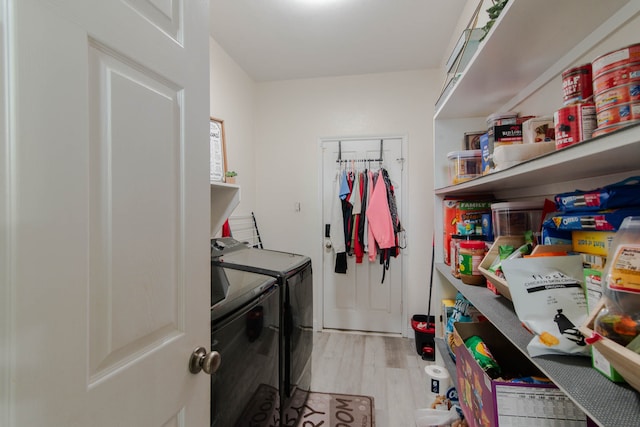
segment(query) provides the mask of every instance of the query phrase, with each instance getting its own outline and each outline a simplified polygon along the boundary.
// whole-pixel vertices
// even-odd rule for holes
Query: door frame
[[[324,167],[323,144],[336,141],[351,142],[355,141],[389,139],[401,139],[401,153],[402,171],[400,179],[403,196],[401,202],[402,224],[409,224],[408,200],[408,161],[407,154],[408,138],[407,134],[374,134],[370,135],[338,136],[320,137],[317,142],[318,176],[317,202],[320,209],[319,221],[317,230],[321,230],[315,240],[322,266],[319,270],[319,285],[314,287],[314,313],[317,313],[314,322],[314,331],[324,331],[324,263],[325,259],[324,240],[324,202],[323,197],[324,181]],[[401,277],[401,335],[407,338],[409,332],[408,323],[405,319],[408,311],[406,297],[407,293],[407,278],[406,257],[409,253],[410,247],[408,243],[406,248],[401,251],[400,259]]]
[[[5,129],[0,135],[0,151],[2,155],[2,164],[0,168],[0,222],[4,229],[4,238],[0,240],[0,305],[0,357],[0,425],[11,425],[12,415],[10,411],[12,404],[11,374],[13,365],[13,355],[14,349],[11,334],[13,318],[13,306],[12,302],[14,294],[10,268],[11,264],[10,258],[13,235],[11,224],[12,219],[12,201],[9,196],[14,195],[16,191],[12,191],[11,168],[11,158],[13,154],[10,136],[13,130],[10,118],[9,91],[8,81],[13,77],[6,62],[9,51],[9,34],[12,25],[7,0],[0,0],[0,22],[4,23],[0,32],[0,98],[2,102],[0,106],[0,128]]]

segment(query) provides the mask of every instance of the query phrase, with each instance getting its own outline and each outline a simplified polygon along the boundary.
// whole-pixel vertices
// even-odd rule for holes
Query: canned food
[[[592,66],[592,70],[594,78],[599,77],[602,73],[622,65],[640,62],[640,42],[600,56],[593,61]]]
[[[593,93],[592,70],[592,65],[590,63],[568,69],[562,73],[562,85],[564,105],[569,105],[578,102],[586,102],[592,100]]]
[[[600,136],[634,125],[640,124],[640,120],[634,120],[632,121],[622,122],[607,126],[599,127],[593,132],[592,137]]]
[[[584,103],[566,106],[555,112],[554,117],[555,127],[556,149],[561,149],[571,145],[576,144],[592,137],[592,133],[596,126],[596,111],[594,103]]]
[[[633,102],[617,105],[597,112],[597,123],[599,128],[619,123],[640,119],[640,102]]]
[[[598,77],[593,79],[593,91],[595,95],[597,95],[612,88],[637,81],[640,81],[640,62],[636,62],[620,66],[603,73]]]
[[[618,86],[596,95],[595,99],[595,103],[597,111],[600,111],[613,106],[626,103],[640,101],[640,82]]]

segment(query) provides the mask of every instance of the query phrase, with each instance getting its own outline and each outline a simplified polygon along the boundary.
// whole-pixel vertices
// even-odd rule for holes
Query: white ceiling
[[[448,51],[449,44],[467,0],[210,0],[210,34],[254,81],[267,81],[386,72],[439,67]]]

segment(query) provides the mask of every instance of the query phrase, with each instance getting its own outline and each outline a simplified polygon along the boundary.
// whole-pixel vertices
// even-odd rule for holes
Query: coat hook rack
[[[342,145],[340,139],[338,142],[338,157],[336,162],[341,164],[347,162],[363,163],[366,162],[377,162],[381,165],[383,161],[383,154],[384,150],[383,148],[384,144],[384,140],[382,138],[380,141],[380,151],[379,158],[375,159],[362,159],[342,160]]]

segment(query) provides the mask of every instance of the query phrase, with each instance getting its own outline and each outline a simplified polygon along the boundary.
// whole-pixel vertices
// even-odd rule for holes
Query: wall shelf
[[[240,188],[238,185],[222,183],[215,183],[213,181],[210,185],[210,202],[211,210],[210,214],[211,222],[211,237],[213,237],[221,228],[224,223],[240,202]]]
[[[464,132],[486,129],[486,118],[494,112],[518,111],[524,114],[551,114],[562,106],[561,73],[568,68],[589,61],[606,52],[639,42],[637,30],[640,20],[640,2],[633,0],[536,0],[510,0],[450,92],[438,100],[434,117],[434,215],[436,272],[433,278],[435,298],[452,298],[458,290],[495,325],[497,329],[523,353],[528,356],[526,347],[532,336],[521,326],[510,301],[483,288],[467,285],[452,276],[449,267],[443,263],[443,219],[442,206],[445,198],[492,195],[496,199],[512,201],[516,200],[548,198],[560,192],[601,187],[640,173],[640,125],[631,126],[522,163],[510,168],[455,185],[449,185],[447,152],[461,150]],[[591,367],[590,357],[542,356],[529,359],[543,372],[599,425],[609,427],[636,426],[640,417],[640,394],[629,386],[613,383]],[[447,358],[446,344],[441,356]]]
[[[590,358],[577,356],[540,356],[528,358],[579,406],[584,412],[600,425],[614,427],[637,426],[640,409],[640,397],[637,392],[626,384],[618,384],[609,380],[592,368]],[[524,354],[528,356],[526,347],[533,336],[522,327],[510,300],[494,294],[485,287],[474,286],[465,284],[451,275],[449,266],[443,263],[436,263],[436,269],[440,275],[463,294],[479,310],[487,317],[506,338]]]

